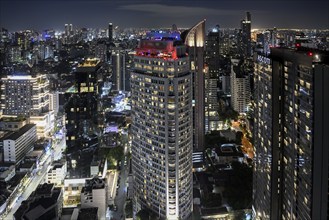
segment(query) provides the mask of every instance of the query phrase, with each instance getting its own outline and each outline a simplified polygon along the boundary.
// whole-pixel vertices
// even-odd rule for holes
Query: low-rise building
[[[104,159],[92,162],[90,168],[90,176],[93,177],[97,176],[97,177],[101,178],[105,178],[107,170],[107,160],[105,157]]]
[[[23,159],[27,152],[31,151],[33,149],[33,145],[36,141],[37,139],[36,130],[36,126],[33,124],[27,124],[17,131],[8,136],[4,139],[3,140],[4,162],[12,162],[17,163],[21,161]]]
[[[65,177],[67,173],[67,164],[65,160],[61,160],[53,163],[53,168],[49,170],[48,174],[47,175],[47,183],[51,183],[57,185],[55,186],[59,186],[63,184]]]
[[[15,167],[16,166],[12,165],[8,167],[1,167],[0,170],[0,181],[8,182],[9,180],[15,176]]]
[[[230,164],[235,161],[239,162],[241,163],[245,161],[245,157],[239,146],[229,143],[231,144],[223,144],[219,147],[214,148],[212,151],[212,155],[215,159],[215,163],[218,164]]]
[[[101,219],[97,216],[99,216],[99,208],[95,207],[90,207],[92,208],[81,208],[79,211],[78,217],[77,220],[96,220]]]
[[[82,188],[85,186],[86,179],[84,178],[73,178],[69,179],[64,179],[64,206],[67,207],[76,207],[79,203],[80,205],[80,196]]]
[[[193,171],[194,172],[201,172],[206,170],[206,169],[204,161],[204,154],[201,150],[201,152],[194,152],[192,155]]]
[[[63,208],[62,215],[60,219],[63,220],[98,220],[98,208],[95,207],[91,208],[84,208],[77,207],[73,208]]]
[[[38,115],[34,116],[30,116],[29,121],[31,123],[36,124],[37,130],[37,134],[38,138],[50,137],[48,136],[50,136],[52,131],[53,131],[54,125],[55,120],[54,111],[48,111],[50,112],[41,113]]]
[[[12,131],[17,131],[21,128],[27,124],[27,119],[24,117],[4,117],[0,119],[0,128],[1,130]]]
[[[81,207],[84,208],[88,208],[97,207],[98,209],[98,218],[101,220],[105,220],[107,207],[107,194],[108,190],[107,189],[107,185],[105,179],[95,178],[86,181],[85,187],[82,188],[81,195]]]
[[[59,219],[61,215],[62,210],[63,194],[61,188],[57,188],[52,184],[45,184],[39,185],[37,188],[26,201],[23,201],[21,205],[18,209],[14,214],[14,220],[29,219]]]

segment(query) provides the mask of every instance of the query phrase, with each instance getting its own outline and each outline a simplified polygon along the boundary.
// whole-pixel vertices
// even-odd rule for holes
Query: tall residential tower
[[[193,147],[192,110],[192,75],[189,70],[189,60],[186,54],[186,48],[181,41],[177,41],[176,38],[164,37],[159,39],[142,40],[134,58],[135,68],[131,75],[132,113],[132,163],[134,182],[134,209],[135,213],[143,209],[149,209],[157,216],[166,219],[186,219],[192,214],[192,151]]]
[[[219,74],[220,68],[220,60],[219,47],[220,37],[219,26],[217,26],[208,33],[206,42],[205,53],[205,60],[207,67],[205,73],[205,124],[206,132],[219,129],[219,122],[220,122],[218,113],[219,107],[218,92],[218,88],[220,73]]]
[[[255,54],[255,120],[254,131],[255,149],[253,187],[253,210],[255,219],[328,219],[328,168],[329,118],[328,114],[329,110],[329,56],[328,52],[313,50],[306,48],[295,50],[283,48],[272,48],[270,58]]]
[[[251,16],[250,12],[246,12],[246,18],[243,20],[241,22],[242,45],[242,52],[244,56],[249,57],[251,56]]]

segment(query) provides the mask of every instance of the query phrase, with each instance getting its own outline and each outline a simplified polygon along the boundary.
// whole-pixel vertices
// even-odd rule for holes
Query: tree
[[[110,148],[100,148],[98,153],[101,157],[103,156],[107,158],[109,166],[109,168],[113,168],[112,169],[116,168],[116,164],[118,160],[122,160],[124,156],[124,151],[122,146],[116,146],[118,147]]]

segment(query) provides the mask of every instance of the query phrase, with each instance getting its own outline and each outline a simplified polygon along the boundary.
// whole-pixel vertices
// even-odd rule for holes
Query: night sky
[[[164,27],[169,27],[174,23],[179,27],[190,27],[202,19],[207,19],[206,23],[208,28],[218,24],[222,27],[227,27],[238,28],[240,20],[245,18],[245,11],[250,11],[252,15],[252,28],[268,28],[272,27],[283,28],[329,28],[329,0],[250,0],[229,0],[158,0],[154,1],[148,0],[67,0],[27,0],[23,1],[11,0],[0,0],[0,27],[4,27],[11,31],[26,29],[42,30],[52,28],[56,30],[64,30],[64,23],[72,23],[74,27],[106,28],[108,23],[110,22],[123,28],[128,27],[151,27],[155,28]]]

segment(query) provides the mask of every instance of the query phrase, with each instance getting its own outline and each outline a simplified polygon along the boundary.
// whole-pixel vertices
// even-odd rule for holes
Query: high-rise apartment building
[[[66,116],[66,124],[67,136],[66,143],[69,151],[74,151],[75,147],[81,148],[85,147],[82,140],[84,135],[88,135],[95,128],[95,124],[97,124],[97,94],[98,96],[97,72],[101,66],[99,59],[87,59],[77,67],[75,74],[75,85],[67,90],[65,94],[66,98],[65,110]]]
[[[165,37],[157,40],[142,40],[134,58],[134,70],[131,75],[132,124],[132,163],[134,183],[134,209],[135,213],[145,208],[151,210],[155,215],[165,219],[186,219],[192,214],[192,164],[193,136],[192,121],[193,117],[192,106],[192,75],[189,69],[189,59],[186,53],[186,46],[175,38]]]
[[[255,147],[253,188],[253,209],[254,219],[328,219],[328,156],[329,131],[328,127],[329,119],[328,113],[329,109],[329,56],[328,52],[319,51],[302,48],[295,50],[284,48],[272,48],[270,57],[255,54],[255,96],[255,116],[254,133]]]
[[[251,16],[250,12],[246,12],[246,17],[245,19],[241,21],[241,31],[242,37],[241,35],[242,45],[242,52],[244,56],[251,56]]]
[[[74,34],[73,31],[73,25],[71,24],[65,24],[65,36],[70,36]]]
[[[231,88],[231,105],[234,110],[240,113],[246,113],[248,109],[248,106],[250,102],[250,79],[249,75],[244,72],[241,67],[241,63],[240,60],[236,59],[231,59],[231,76],[230,81],[231,85],[230,90]]]
[[[102,42],[103,43],[98,43],[95,48],[95,57],[101,60],[102,61],[107,61],[107,52],[108,54],[107,48],[108,48],[106,44]]]
[[[3,109],[3,114],[13,116],[25,116],[38,115],[45,112],[49,112],[49,82],[45,74],[32,75],[24,74],[17,74],[13,75],[9,75],[5,77],[1,78],[1,109]]]
[[[130,76],[132,60],[132,56],[129,54],[129,50],[119,50],[115,49],[112,53],[112,57],[111,61],[112,65],[112,86],[113,90],[120,91],[126,91],[124,92],[130,91]]]
[[[114,50],[116,51],[113,51],[111,58],[112,56],[111,62],[112,60],[112,86],[113,90],[119,91],[119,90],[123,91],[127,90],[125,88],[126,75],[125,68],[125,58],[126,58],[124,50]]]
[[[193,101],[192,105],[193,111],[193,140],[194,148],[196,151],[204,149],[205,129],[205,90],[204,67],[205,26],[205,20],[202,20],[197,24],[190,29],[182,33],[182,38],[184,42],[187,47],[190,65],[190,71],[192,72],[193,80]]]
[[[207,67],[205,73],[205,127],[206,131],[219,130],[219,117],[218,112],[219,108],[218,91],[219,87],[218,86],[220,74],[220,61],[219,48],[220,36],[219,27],[214,28],[208,33],[206,41],[205,50],[206,51],[205,60]]]
[[[112,42],[113,40],[113,24],[111,23],[109,23],[108,29],[108,33],[109,41]]]

